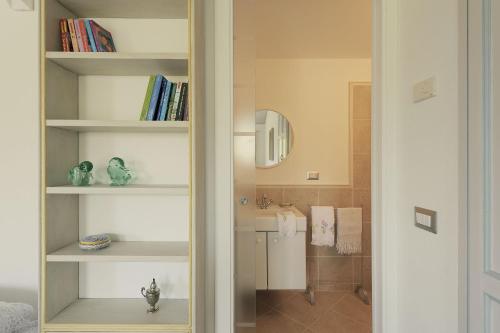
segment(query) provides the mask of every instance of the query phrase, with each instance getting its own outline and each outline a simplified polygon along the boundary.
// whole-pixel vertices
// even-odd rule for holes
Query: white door
[[[288,238],[280,237],[279,232],[268,232],[268,238],[267,242],[268,246],[268,290],[280,290],[284,289],[297,290],[305,290],[306,286],[306,273],[305,232],[298,232],[294,237]]]
[[[469,179],[468,183],[469,211],[469,333],[500,333],[500,2],[496,0],[469,0],[469,111]]]
[[[256,279],[255,277],[256,287],[257,290],[267,290],[267,237],[266,232],[256,232],[256,249],[255,253],[256,259],[255,271]]]

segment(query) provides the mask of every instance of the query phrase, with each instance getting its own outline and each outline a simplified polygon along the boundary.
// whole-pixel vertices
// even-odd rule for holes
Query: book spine
[[[172,83],[171,90],[169,98],[169,102],[167,112],[166,120],[168,121],[170,120],[173,108],[174,101],[177,84],[178,83]]]
[[[98,36],[98,32],[97,29],[98,29],[94,20],[90,20],[89,24],[90,24],[92,32],[94,39],[97,52],[101,52],[101,48]]]
[[[171,82],[165,79],[166,83],[165,88],[162,93],[162,98],[160,103],[158,120],[161,121],[165,121],[166,119],[167,111],[169,103],[170,91],[172,86]]]
[[[154,119],[155,114],[157,107],[159,96],[162,80],[163,77],[161,75],[157,75],[156,77],[152,95],[149,107],[147,116],[147,120],[150,121]]]
[[[149,77],[149,81],[143,105],[142,111],[140,116],[140,120],[146,120],[149,108],[149,106],[153,89],[155,81],[155,77],[154,75]]]
[[[180,95],[178,108],[176,114],[176,120],[180,121],[184,118],[182,118],[182,114],[185,97],[186,87],[186,83],[182,83]]]
[[[68,24],[68,26],[72,43],[73,51],[74,52],[79,52],[78,42],[77,40],[74,22],[74,19],[69,18],[68,20],[67,18]]]
[[[173,121],[177,120],[177,113],[179,102],[182,85],[180,82],[179,82],[176,87],[176,90],[174,100],[173,107],[170,120],[174,120]]]
[[[84,47],[84,51],[87,52],[91,52],[90,45],[87,34],[85,24],[85,20],[83,19],[79,19],[78,21],[80,33],[81,33],[82,41]]]
[[[78,19],[74,19],[74,24],[76,35],[78,46],[80,52],[85,52],[85,50],[83,44],[82,38],[78,21],[79,21]]]
[[[85,19],[84,21],[87,34],[90,43],[91,51],[93,52],[97,52],[97,48],[96,47],[94,38],[93,33],[91,28],[90,23],[88,19]]]
[[[70,38],[67,23],[67,19],[62,18],[64,19],[60,19],[59,23],[60,29],[61,46],[63,51],[65,52],[69,52],[71,51],[70,44]]]
[[[158,100],[156,113],[155,114],[153,118],[153,120],[158,121],[160,117],[161,110],[162,104],[166,90],[167,80],[163,77],[162,76],[161,86]]]
[[[183,120],[185,121],[189,121],[189,103],[186,103],[186,107],[185,108]],[[189,100],[189,97],[187,97],[187,100]]]

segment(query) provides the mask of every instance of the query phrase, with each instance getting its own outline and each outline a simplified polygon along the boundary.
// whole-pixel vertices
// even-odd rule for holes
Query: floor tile
[[[274,310],[270,312],[257,318],[257,327],[256,332],[259,333],[303,333],[306,327],[283,315],[278,312]]]
[[[261,301],[257,301],[256,306],[256,316],[259,317],[271,311],[272,309],[269,305]]]
[[[340,301],[343,297],[347,295],[346,293],[324,292],[316,292],[315,296],[316,302],[313,306],[307,300],[304,293],[298,292],[284,302],[274,308],[276,310],[288,317],[292,318],[306,326],[312,325],[314,321],[320,318],[320,316],[326,312],[336,303]]]
[[[356,322],[341,314],[334,312],[329,312],[328,314],[323,316],[309,328],[306,332],[309,333],[370,333],[371,329],[369,325]]]
[[[295,291],[281,290],[270,291],[264,290],[260,290],[258,291],[257,292],[257,302],[262,302],[266,304],[271,307],[274,307],[280,304],[285,301],[289,298],[294,295]]]
[[[338,302],[332,306],[332,310],[349,318],[353,320],[358,322],[363,323],[370,325],[371,323],[371,306],[364,304],[355,294],[350,294],[343,298]]]

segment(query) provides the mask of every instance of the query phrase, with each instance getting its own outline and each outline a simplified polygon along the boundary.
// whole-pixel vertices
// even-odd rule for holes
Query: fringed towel
[[[362,208],[337,208],[337,218],[338,222],[337,227],[337,242],[336,246],[338,254],[347,255],[362,252]]]
[[[335,221],[334,208],[331,206],[311,206],[312,222],[312,240],[311,244],[318,246],[328,246],[333,247],[335,243]]]
[[[294,213],[290,211],[285,211],[277,213],[278,229],[278,230],[281,237],[293,237],[296,235],[297,225],[296,217]]]

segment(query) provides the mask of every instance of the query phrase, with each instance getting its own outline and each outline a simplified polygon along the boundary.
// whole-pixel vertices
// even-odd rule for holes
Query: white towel
[[[333,247],[335,243],[335,223],[334,208],[331,206],[311,206],[312,222],[312,240],[311,244],[318,246],[328,246]]]
[[[296,234],[297,227],[297,223],[295,214],[291,211],[284,211],[280,212],[277,212],[278,230],[281,237],[294,237]]]
[[[337,208],[337,243],[336,247],[339,254],[347,255],[362,252],[362,208]]]

